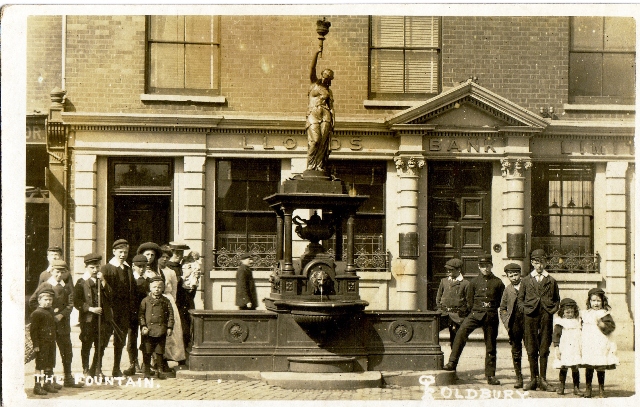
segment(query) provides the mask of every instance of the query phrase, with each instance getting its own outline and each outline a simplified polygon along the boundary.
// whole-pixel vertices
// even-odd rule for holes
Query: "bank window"
[[[599,268],[598,255],[593,253],[593,191],[594,171],[592,165],[558,164],[540,164],[533,167],[532,176],[532,238],[531,245],[533,249],[542,248],[547,252],[550,272],[597,272]]]
[[[611,104],[633,104],[635,96],[635,66],[636,30],[634,18],[620,17],[571,17],[571,31],[569,73],[569,90],[570,102],[578,103]]]
[[[220,95],[220,16],[147,16],[147,93],[187,95]]]
[[[438,94],[440,81],[440,17],[412,16],[370,16],[369,65],[369,98],[374,99],[415,99]]]
[[[225,159],[217,161],[216,192],[216,243],[215,266],[222,269],[235,269],[239,263],[238,256],[245,252],[253,253],[255,269],[272,269],[276,264],[276,214],[262,198],[277,193],[280,182],[280,160]]]
[[[368,195],[369,199],[362,204],[356,213],[354,228],[354,260],[359,271],[384,271],[388,270],[385,242],[385,204],[386,162],[380,161],[330,161],[329,166],[330,173],[344,182],[350,194]],[[343,233],[342,260],[347,261],[347,248],[346,219],[344,219],[342,227]],[[329,253],[335,257],[336,251],[336,245],[335,236],[325,243]]]

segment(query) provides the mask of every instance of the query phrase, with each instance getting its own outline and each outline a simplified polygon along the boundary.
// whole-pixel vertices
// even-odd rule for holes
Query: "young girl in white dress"
[[[560,369],[559,376],[560,385],[556,394],[564,395],[565,386],[568,369],[571,367],[573,383],[573,394],[580,396],[584,395],[579,391],[580,376],[578,368],[581,363],[581,343],[582,341],[581,320],[579,316],[579,309],[576,302],[570,298],[565,298],[560,301],[559,309],[554,322],[553,339],[553,343],[555,347],[555,359],[552,366],[556,369]]]
[[[608,304],[608,300],[603,289],[595,288],[588,291],[588,298],[586,303],[587,309],[582,312],[581,315],[583,321],[582,336],[582,364],[586,369],[586,390],[585,397],[592,397],[592,382],[594,369],[597,373],[599,389],[599,395],[601,398],[605,397],[604,391],[605,373],[606,369],[615,369],[615,366],[619,364],[619,360],[616,355],[616,344],[611,340],[610,335],[615,329],[615,323],[609,312],[611,308]]]
[[[174,315],[174,330],[172,335],[166,339],[163,370],[172,377],[176,373],[167,365],[167,360],[171,360],[176,362],[180,362],[186,359],[185,349],[183,339],[182,325],[179,312],[175,300],[177,291],[178,279],[174,270],[165,266],[171,255],[171,248],[162,246],[162,254],[159,263],[159,267],[166,281],[165,285],[164,296],[170,301]]]

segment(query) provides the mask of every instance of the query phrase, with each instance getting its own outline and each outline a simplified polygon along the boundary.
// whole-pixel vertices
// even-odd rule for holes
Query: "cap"
[[[113,243],[112,248],[114,250],[124,246],[129,246],[129,244],[127,240],[123,239],[118,239]]]
[[[153,250],[156,254],[156,258],[160,257],[162,254],[162,250],[159,245],[153,242],[145,242],[139,246],[137,250],[137,254],[141,254],[148,250]]]
[[[445,268],[454,269],[460,268],[463,266],[463,262],[459,259],[455,258],[448,260],[445,265]]]
[[[603,289],[599,288],[591,288],[593,289],[589,290],[588,295],[589,299],[593,294],[605,296],[605,292]]]
[[[530,255],[531,260],[542,259],[546,260],[546,254],[544,250],[542,249],[536,249],[531,252],[531,257]]]
[[[68,268],[67,263],[63,260],[53,260],[51,263],[51,267],[54,269],[66,269]]]
[[[46,294],[53,296],[51,297],[55,296],[55,293],[53,289],[49,287],[45,287],[38,291],[38,298],[41,296],[39,295]]]
[[[149,281],[149,285],[150,284],[154,282],[159,282],[157,281],[164,283],[164,280],[160,277],[158,276],[154,276],[156,277],[152,277]]]
[[[480,264],[484,263],[485,264],[493,264],[492,262],[492,258],[491,254],[490,254],[485,253],[478,256],[478,263]]]
[[[249,258],[253,257],[252,256],[251,253],[245,253],[247,252],[240,254],[238,258],[240,259],[238,260],[243,260]]]
[[[172,250],[187,250],[191,248],[187,245],[181,242],[170,242],[169,245],[170,246]]]
[[[147,264],[148,262],[148,261],[147,257],[141,254],[135,255],[132,261],[134,264],[138,264],[142,263],[143,264]]]
[[[562,308],[565,306],[577,306],[577,304],[574,299],[569,298],[565,298],[560,301],[559,307]]]
[[[54,245],[52,246],[51,246],[46,250],[49,252],[57,252],[62,253],[62,248],[60,246]]]
[[[100,254],[96,253],[91,253],[84,256],[84,261],[85,265],[87,265],[91,263],[99,262],[102,260],[102,256]]]
[[[504,268],[505,275],[506,274],[513,273],[515,272],[520,273],[521,271],[521,266],[515,263],[508,263]]]

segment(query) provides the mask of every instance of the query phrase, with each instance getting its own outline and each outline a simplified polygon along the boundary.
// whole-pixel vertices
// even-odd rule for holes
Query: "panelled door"
[[[428,274],[428,309],[435,309],[435,300],[440,280],[446,276],[444,265],[450,258],[460,258],[463,262],[463,275],[467,278],[478,275],[477,258],[481,253],[490,251],[490,231],[492,163],[478,162],[441,162],[435,161],[428,165]]]

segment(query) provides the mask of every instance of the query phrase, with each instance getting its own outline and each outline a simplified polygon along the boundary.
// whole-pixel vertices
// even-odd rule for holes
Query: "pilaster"
[[[74,198],[75,204],[75,217],[73,249],[74,257],[71,265],[75,276],[78,277],[84,273],[84,255],[94,252],[96,250],[97,228],[97,155],[82,155],[75,154],[74,165],[75,194]]]
[[[184,196],[183,203],[184,201],[183,215],[184,219],[183,228],[183,239],[192,249],[202,254],[204,246],[205,206],[205,201],[204,197],[205,191],[205,156],[184,156],[184,171],[182,178]]]

